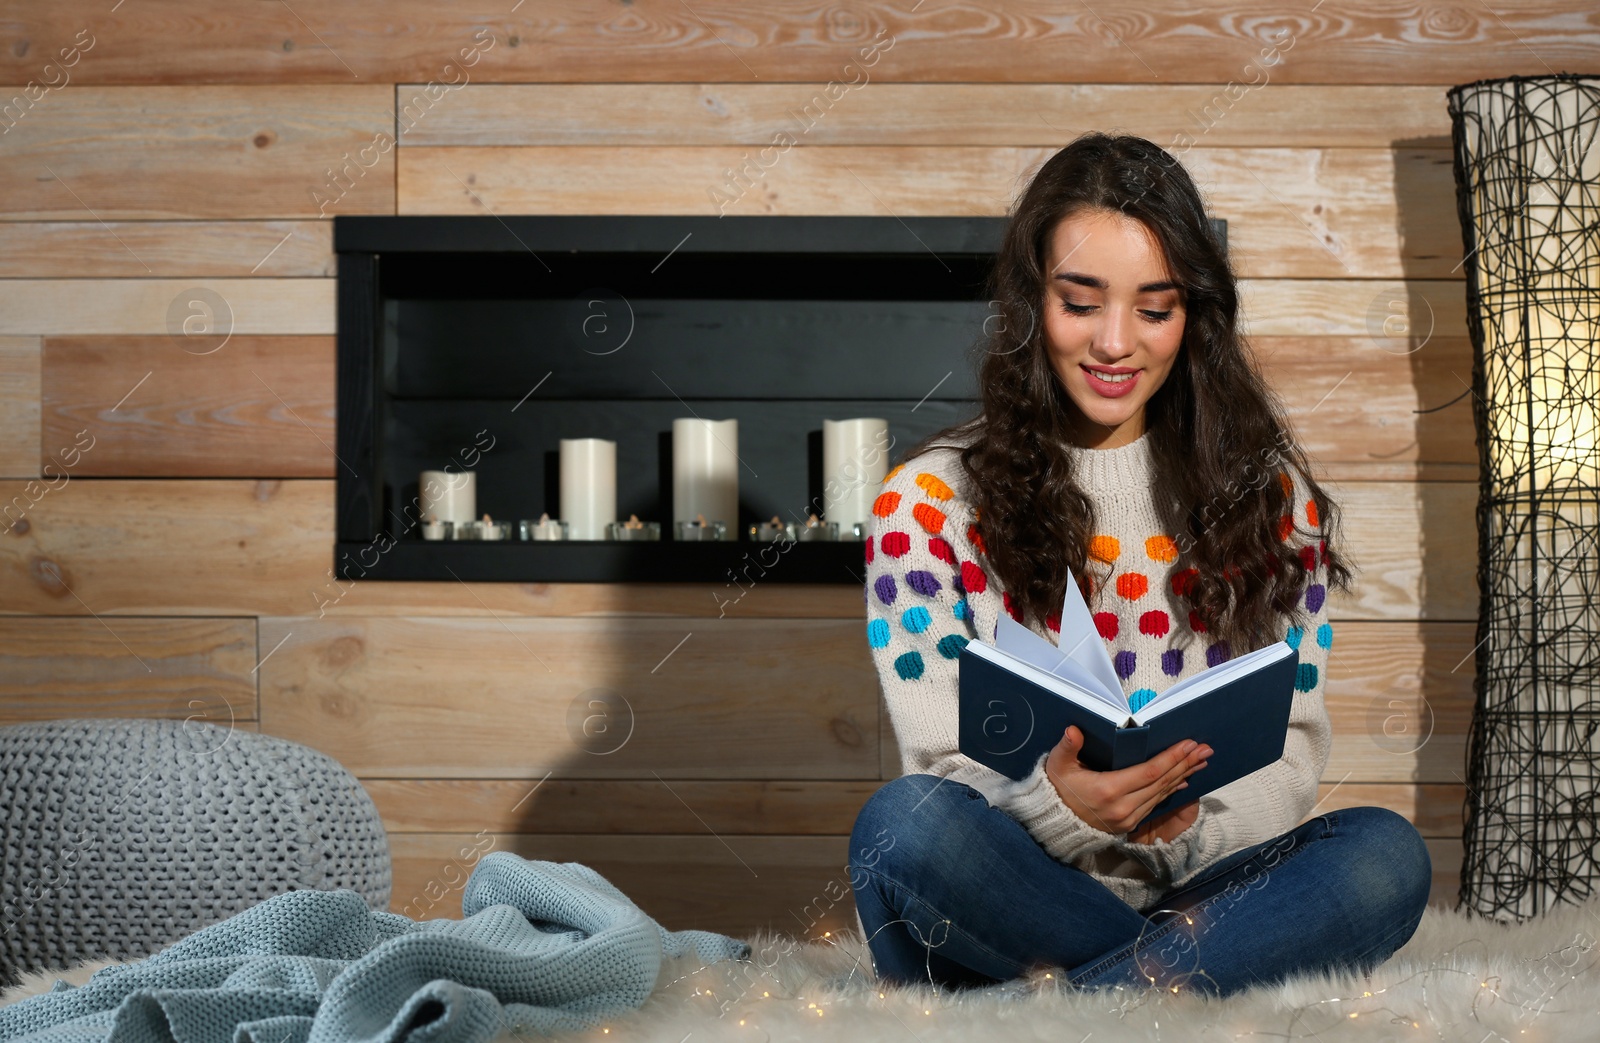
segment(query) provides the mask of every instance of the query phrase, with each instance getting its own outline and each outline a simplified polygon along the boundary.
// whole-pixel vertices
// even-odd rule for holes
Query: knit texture
[[[1278,532],[1314,571],[1299,601],[1300,619],[1282,618],[1282,637],[1298,650],[1299,666],[1284,752],[1278,762],[1199,798],[1196,822],[1173,840],[1142,845],[1090,825],[1063,803],[1040,758],[1029,777],[1016,782],[958,752],[959,655],[969,640],[993,643],[1001,611],[1022,622],[1022,613],[990,568],[957,449],[935,447],[889,472],[876,499],[866,554],[867,635],[902,758],[902,773],[927,773],[966,783],[1017,819],[1052,856],[1091,874],[1130,906],[1141,911],[1221,857],[1289,831],[1310,814],[1331,747],[1332,730],[1322,694],[1333,630],[1327,619],[1325,543],[1304,479],[1297,473],[1256,471],[1291,488],[1295,514],[1281,519]],[[1233,649],[1209,635],[1185,597],[1196,568],[1161,522],[1151,490],[1155,481],[1147,434],[1125,446],[1103,450],[1072,448],[1075,481],[1095,505],[1098,530],[1090,541],[1086,599],[1133,711],[1171,684],[1252,649]],[[1059,636],[1059,611],[1029,628],[1054,644]]]
[[[134,959],[284,891],[352,889],[373,908],[386,908],[390,902],[391,866],[387,836],[376,808],[357,778],[329,755],[290,740],[192,720],[118,719],[60,719],[0,727],[0,980],[89,958]]]
[[[286,892],[202,930],[137,963],[105,967],[79,988],[58,980],[54,990],[0,1009],[0,1041],[48,1043],[373,1043],[404,1040],[416,1043],[480,1043],[505,1031],[546,1034],[597,1027],[604,1019],[640,1007],[655,987],[663,961],[691,951],[704,962],[748,958],[750,946],[724,935],[698,930],[667,932],[595,871],[579,863],[536,862],[505,851],[484,854],[465,883],[461,920],[419,920],[372,909],[352,890]]]

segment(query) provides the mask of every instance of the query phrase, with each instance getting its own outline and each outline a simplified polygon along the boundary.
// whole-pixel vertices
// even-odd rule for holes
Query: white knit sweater
[[[972,638],[993,644],[1000,611],[1021,615],[989,568],[956,449],[935,448],[891,470],[880,488],[866,550],[868,638],[902,757],[904,774],[927,773],[967,783],[1018,820],[1053,857],[1083,869],[1140,911],[1223,856],[1285,833],[1309,817],[1331,746],[1331,724],[1324,705],[1324,675],[1333,632],[1327,620],[1326,571],[1319,522],[1300,474],[1293,474],[1294,529],[1279,528],[1316,571],[1300,600],[1300,626],[1285,618],[1282,636],[1298,649],[1300,667],[1283,756],[1272,765],[1200,798],[1196,822],[1170,843],[1137,844],[1089,825],[1063,803],[1039,760],[1029,778],[1016,782],[958,752],[958,664],[960,649]],[[1095,502],[1097,530],[1089,549],[1093,588],[1088,604],[1133,707],[1181,679],[1250,649],[1230,650],[1209,638],[1183,596],[1190,558],[1164,530],[1150,493],[1153,475],[1147,434],[1121,448],[1102,450],[1073,449],[1076,483]],[[1044,627],[1029,621],[1034,632],[1055,642],[1060,621],[1053,615]],[[1255,480],[1288,480],[1280,469],[1256,472]]]

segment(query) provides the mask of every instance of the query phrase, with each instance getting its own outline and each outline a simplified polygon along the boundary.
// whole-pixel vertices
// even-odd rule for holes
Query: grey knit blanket
[[[509,852],[490,852],[480,859],[464,886],[462,920],[418,920],[370,908],[355,890],[288,891],[193,933],[144,960],[103,968],[81,987],[57,981],[53,990],[0,1009],[0,1040],[36,1043],[215,1043],[224,1039],[237,1043],[479,1043],[507,1030],[539,1034],[595,1028],[605,1019],[640,1007],[655,987],[663,960],[691,951],[706,962],[749,958],[749,944],[710,931],[666,931],[598,873],[582,864],[528,860]]]

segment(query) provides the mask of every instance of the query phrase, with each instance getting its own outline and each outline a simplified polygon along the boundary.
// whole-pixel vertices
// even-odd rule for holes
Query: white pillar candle
[[[616,520],[616,441],[596,438],[560,439],[559,448],[559,487],[561,520],[568,522],[568,538],[576,540],[600,540],[606,538],[606,526]]]
[[[432,515],[437,521],[448,521],[459,524],[474,520],[476,516],[475,471],[422,471],[419,477],[419,504],[423,520]]]
[[[736,539],[738,522],[738,494],[737,419],[714,421],[697,418],[678,418],[673,420],[673,522],[692,521],[701,514],[708,521],[722,521],[725,525],[724,539]]]
[[[871,509],[887,470],[889,436],[887,421],[880,418],[854,418],[836,421],[823,420],[823,517],[838,523],[840,540],[855,539],[852,526],[860,522],[864,527],[871,517]]]

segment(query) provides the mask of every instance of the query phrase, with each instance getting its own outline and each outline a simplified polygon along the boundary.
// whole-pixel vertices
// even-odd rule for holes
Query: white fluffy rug
[[[1410,941],[1371,976],[1310,975],[1217,1000],[1186,992],[1077,993],[1060,988],[1059,976],[1042,972],[1029,979],[967,992],[918,987],[884,988],[873,983],[866,946],[854,932],[810,944],[770,932],[748,937],[754,951],[751,961],[703,966],[690,957],[668,963],[654,993],[640,1010],[592,1031],[561,1039],[676,1043],[718,1041],[897,1041],[931,1043],[991,1039],[1068,1043],[1160,1040],[1172,1043],[1314,1039],[1318,1042],[1440,1040],[1468,1043],[1586,1040],[1600,1038],[1600,898],[1582,906],[1568,906],[1522,925],[1510,925],[1430,906]],[[0,996],[0,1005],[49,989],[57,978],[80,984],[108,960],[36,974]]]

